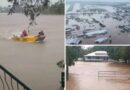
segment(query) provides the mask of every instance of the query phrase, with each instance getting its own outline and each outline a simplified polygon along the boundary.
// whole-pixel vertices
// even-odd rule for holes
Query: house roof
[[[107,56],[108,58],[108,53],[105,51],[97,51],[90,53],[84,56]]]

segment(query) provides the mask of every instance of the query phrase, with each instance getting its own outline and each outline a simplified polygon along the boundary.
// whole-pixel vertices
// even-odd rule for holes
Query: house
[[[107,52],[105,51],[97,51],[90,53],[84,56],[85,57],[85,61],[89,61],[93,62],[94,61],[101,62],[108,61],[108,59],[109,57]]]

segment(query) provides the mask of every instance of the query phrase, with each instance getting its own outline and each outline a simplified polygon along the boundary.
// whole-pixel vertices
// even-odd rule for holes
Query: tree
[[[72,65],[74,65],[74,63],[79,57],[83,56],[81,47],[79,46],[67,46],[66,49],[66,77],[68,81],[68,77],[69,69],[68,67]]]
[[[15,14],[15,12],[17,8],[17,7],[21,7],[22,8],[25,15],[30,18],[30,22],[29,25],[31,25],[35,24],[35,18],[39,16],[41,12],[41,9],[43,9],[47,7],[48,7],[49,3],[49,0],[6,0],[11,3],[12,3],[12,6],[10,6],[10,11],[9,9],[8,15],[12,15],[14,12]]]
[[[50,9],[51,9],[51,13],[52,12],[60,14],[63,14],[64,12],[64,2],[63,4],[61,0],[60,2],[58,2],[53,5],[52,5]]]
[[[66,60],[67,65],[71,66],[72,65],[74,64],[74,60],[75,62],[78,58],[83,56],[81,47],[79,46],[67,46],[66,49],[66,56],[67,62]]]
[[[64,60],[60,60],[62,61],[57,62],[57,66],[62,69],[64,70],[65,65],[64,64]]]
[[[124,48],[123,57],[123,58],[125,61],[126,64],[128,59],[130,62],[130,46],[128,46]]]

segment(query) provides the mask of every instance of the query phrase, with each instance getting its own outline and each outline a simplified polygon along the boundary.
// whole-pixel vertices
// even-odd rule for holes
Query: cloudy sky
[[[10,3],[7,2],[7,0],[0,0],[0,6],[5,7],[3,6],[8,6]],[[49,0],[53,3],[59,0]]]
[[[66,0],[69,1],[90,1],[103,2],[130,2],[130,0]]]

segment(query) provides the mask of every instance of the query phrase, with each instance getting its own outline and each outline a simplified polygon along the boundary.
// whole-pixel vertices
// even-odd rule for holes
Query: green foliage
[[[58,62],[57,65],[59,68],[64,69],[64,60],[62,60]]]
[[[80,46],[67,46],[66,49],[66,66],[67,64],[66,71],[66,75],[67,81],[69,77],[68,76],[69,69],[68,66],[74,65],[74,61],[76,61],[79,57],[83,56],[82,51],[83,51]]]
[[[123,58],[127,64],[127,60],[129,60],[130,62],[130,46],[128,46],[124,48],[123,54]]]
[[[34,21],[35,23],[35,18],[40,15],[40,9],[41,11],[40,7],[43,6],[41,7],[45,8],[49,6],[49,0],[6,0],[11,3],[13,4],[10,6],[10,11],[9,9],[8,15],[11,15],[16,12],[17,8],[21,8],[26,16],[30,18],[30,22],[29,25],[33,25]]]
[[[130,62],[130,46],[96,46],[83,50],[85,49],[80,49],[82,48],[78,46],[74,46],[72,47],[68,46],[66,49],[67,63],[68,65],[72,65],[73,64],[75,60],[78,60],[76,59],[80,57],[84,57],[84,55],[85,55],[92,52],[97,51],[107,51],[109,55],[110,58],[117,61],[120,59],[123,59],[125,62],[126,64],[128,59]]]
[[[75,62],[78,58],[83,56],[81,47],[79,46],[67,46],[66,49],[66,61],[68,66],[69,64],[69,66],[74,64],[74,60]]]
[[[25,16],[29,17],[30,22],[29,25],[32,25],[36,23],[35,21],[36,17],[38,17],[41,13],[44,14],[64,14],[64,0],[60,0],[56,3],[50,6],[49,3],[50,5],[50,0],[6,0],[11,3],[13,4],[11,5],[10,5],[9,9],[10,9],[8,13],[8,15],[12,15],[14,13],[21,11],[23,12]]]
[[[47,8],[46,7],[43,11],[43,9],[40,11],[44,14],[64,14],[64,3],[60,3],[58,2],[52,5]]]

